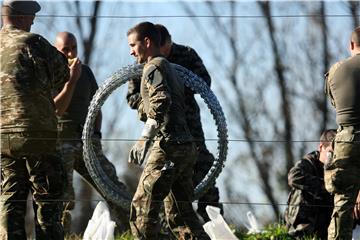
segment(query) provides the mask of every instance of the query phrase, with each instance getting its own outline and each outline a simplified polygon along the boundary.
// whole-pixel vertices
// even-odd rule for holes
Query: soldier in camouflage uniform
[[[141,80],[140,89],[141,99],[138,105],[138,111],[141,120],[146,121],[140,139],[132,148],[129,155],[129,162],[141,164],[148,154],[148,159],[142,174],[135,194],[132,201],[130,221],[131,230],[136,239],[158,239],[159,225],[159,213],[161,205],[164,198],[165,212],[171,217],[168,221],[173,234],[179,239],[208,239],[192,207],[191,199],[193,195],[192,170],[195,159],[195,149],[184,115],[184,85],[177,76],[174,70],[166,59],[160,55],[159,42],[160,37],[157,30],[153,24],[148,22],[143,22],[130,29],[127,34],[131,54],[136,58],[138,63],[145,63],[143,74]]]
[[[353,211],[360,186],[360,147],[359,143],[360,139],[360,45],[360,26],[353,31],[350,42],[350,47],[351,57],[345,60],[340,64],[335,65],[336,69],[331,68],[326,79],[327,93],[336,110],[336,120],[338,124],[338,131],[334,143],[334,154],[332,162],[326,165],[325,170],[325,185],[327,190],[334,194],[334,209],[331,222],[328,231],[328,239],[343,239],[347,240],[352,238],[353,217]]]
[[[200,109],[195,99],[193,90],[185,87],[185,113],[188,126],[196,144],[197,158],[194,169],[193,183],[195,187],[205,177],[215,160],[213,155],[208,150],[205,143],[205,139],[200,116]],[[206,84],[210,86],[211,79],[201,59],[195,51],[195,50],[189,47],[177,44],[172,42],[171,36],[166,28],[163,25],[155,24],[160,33],[160,52],[171,62],[180,65],[190,70],[204,80]],[[205,209],[207,205],[215,206],[220,208],[223,215],[223,207],[221,203],[219,203],[219,191],[215,184],[203,195],[199,199],[198,207],[197,211],[203,219],[206,222],[210,220]],[[140,94],[140,79],[134,79],[129,81],[127,97],[127,101],[131,108],[137,109],[141,99]]]
[[[288,200],[288,206],[284,215],[287,227],[290,235],[297,238],[301,238],[307,235],[315,235],[320,239],[327,239],[327,228],[330,222],[333,208],[333,197],[326,191],[324,183],[324,165],[328,159],[328,155],[332,155],[333,150],[332,146],[332,142],[336,134],[336,130],[325,130],[321,136],[318,151],[314,151],[306,155],[299,161],[295,165],[290,171],[288,175],[288,182],[291,189]]]
[[[90,68],[86,65],[82,64],[81,69],[81,74],[78,80],[73,82],[68,82],[67,86],[61,90],[59,94],[55,97],[55,102],[59,121],[58,125],[59,135],[59,139],[58,148],[62,155],[68,182],[66,188],[64,197],[67,201],[64,204],[64,209],[62,217],[62,221],[65,233],[70,233],[71,225],[71,211],[75,206],[75,197],[73,183],[73,171],[75,170],[106,200],[109,207],[112,219],[116,221],[117,228],[121,233],[129,228],[129,209],[123,209],[116,203],[112,202],[100,191],[95,183],[92,179],[85,165],[83,157],[83,147],[81,139],[82,132],[82,128],[85,122],[89,105],[98,87],[96,80]],[[93,141],[95,151],[104,171],[114,183],[122,187],[124,192],[128,194],[130,200],[131,196],[124,184],[118,180],[115,167],[103,154],[101,144],[101,126],[102,116],[100,112],[95,121]],[[66,32],[59,32],[56,38],[55,47],[69,59],[77,59],[77,43],[76,38],[72,33]]]
[[[63,193],[66,179],[61,161],[56,151],[57,122],[52,94],[55,89],[63,86],[66,81],[76,76],[72,72],[69,76],[69,70],[65,57],[60,53],[43,37],[29,32],[36,14],[40,9],[40,5],[35,1],[3,1],[2,14],[3,26],[0,32],[0,53],[1,121],[1,188],[0,211],[0,239],[26,239],[25,225],[26,205],[27,197],[30,190],[37,210],[36,219],[40,227],[36,239],[63,239],[63,230],[60,219],[62,204],[59,200]]]

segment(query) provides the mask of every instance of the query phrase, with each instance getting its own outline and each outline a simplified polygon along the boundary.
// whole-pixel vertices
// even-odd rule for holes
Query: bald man
[[[123,232],[129,228],[129,209],[123,209],[115,203],[110,201],[101,193],[91,177],[86,167],[83,159],[81,135],[86,118],[89,105],[98,87],[94,75],[88,66],[82,64],[82,69],[80,77],[76,81],[68,83],[59,93],[55,98],[56,111],[59,121],[58,125],[59,137],[58,149],[60,150],[63,159],[68,182],[64,197],[65,200],[62,221],[65,233],[70,233],[71,221],[71,211],[75,206],[74,198],[75,198],[73,183],[73,170],[75,170],[106,200],[111,212],[111,216],[116,222],[118,231]],[[118,180],[115,167],[102,153],[101,142],[101,111],[95,121],[94,133],[93,134],[95,151],[98,155],[102,167],[109,178],[116,184],[123,188],[123,192],[129,194],[129,200],[131,196],[124,184]],[[66,32],[61,32],[56,35],[55,47],[67,57],[70,65],[75,64],[80,61],[77,57],[77,42],[76,38],[72,33]]]

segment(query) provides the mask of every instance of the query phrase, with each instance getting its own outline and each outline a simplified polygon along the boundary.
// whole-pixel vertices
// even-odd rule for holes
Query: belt
[[[360,125],[353,125],[345,126],[339,125],[338,129],[336,130],[339,132],[343,130],[346,130],[356,134],[360,133]]]

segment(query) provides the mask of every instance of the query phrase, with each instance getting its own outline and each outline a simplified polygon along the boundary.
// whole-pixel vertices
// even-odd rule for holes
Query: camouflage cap
[[[14,0],[4,0],[3,2],[3,6],[6,6],[20,13],[22,13],[26,15],[35,15],[39,10],[40,12],[41,7],[37,1],[33,0],[22,1]]]

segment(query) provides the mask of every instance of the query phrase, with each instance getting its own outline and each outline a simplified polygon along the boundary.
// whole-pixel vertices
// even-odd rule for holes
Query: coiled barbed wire
[[[122,68],[110,76],[99,88],[95,94],[90,104],[88,113],[83,130],[82,141],[83,139],[83,153],[86,166],[92,178],[104,195],[108,196],[111,201],[118,202],[123,208],[128,208],[131,200],[125,192],[121,189],[106,175],[101,166],[94,151],[91,140],[95,119],[103,104],[112,92],[131,79],[141,78],[143,65],[138,64],[134,64]],[[198,199],[215,181],[221,172],[226,160],[228,147],[226,119],[221,107],[215,95],[202,79],[193,73],[180,65],[172,64],[175,68],[180,77],[184,79],[185,85],[201,96],[210,110],[214,118],[218,133],[218,155],[209,171],[204,178],[196,187],[194,191],[194,199]]]

